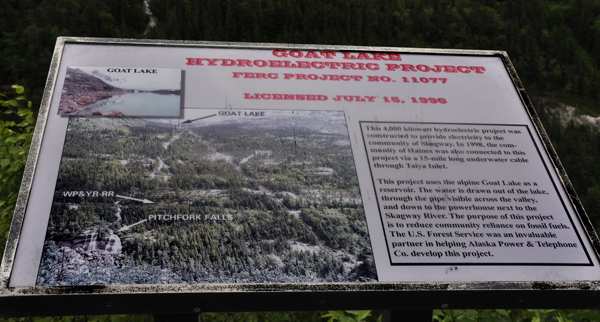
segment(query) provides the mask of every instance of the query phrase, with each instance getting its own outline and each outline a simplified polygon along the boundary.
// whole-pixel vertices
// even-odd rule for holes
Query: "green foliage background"
[[[298,43],[381,46],[478,49],[496,49],[508,52],[535,105],[566,170],[594,225],[598,227],[600,220],[600,136],[597,130],[571,123],[564,127],[544,109],[562,103],[576,106],[578,112],[598,116],[600,110],[600,0],[450,0],[446,1],[418,0],[150,0],[150,7],[156,27],[149,28],[143,0],[0,0],[0,91],[9,95],[0,97],[0,243],[4,244],[31,138],[35,115],[43,89],[56,37],[61,36],[78,36]],[[599,318],[591,311],[546,311],[461,310],[457,311],[435,311],[438,321],[476,321],[593,321]],[[232,314],[210,316],[214,321],[265,320],[268,314],[237,317]],[[22,94],[24,89],[33,103],[32,112]],[[321,313],[307,313],[302,319],[316,319]],[[288,314],[285,319],[280,315],[274,320],[302,320]],[[126,316],[118,319],[137,321],[139,317]],[[100,321],[118,317],[92,318]],[[78,319],[65,317],[63,321],[74,321]],[[351,318],[356,315],[346,312],[344,316]],[[9,88],[17,83],[25,87]]]
[[[0,93],[0,106],[3,110],[2,118],[0,118],[0,251],[3,253],[12,216],[17,199],[20,185],[33,133],[35,120],[31,109],[31,102],[27,100],[23,94],[24,90],[23,86],[13,85],[14,95],[9,96],[5,94]]]

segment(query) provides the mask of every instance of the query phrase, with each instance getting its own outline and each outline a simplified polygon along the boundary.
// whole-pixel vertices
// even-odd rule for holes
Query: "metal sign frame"
[[[70,286],[8,287],[15,257],[45,129],[63,51],[66,44],[98,44],[169,47],[303,50],[320,50],[358,52],[364,51],[386,53],[479,56],[493,56],[501,59],[544,146],[593,247],[595,257],[599,254],[600,242],[560,162],[525,90],[506,52],[496,51],[344,46],[182,41],[59,37],[55,48],[30,151],[0,272],[0,316],[7,317],[19,316],[163,313],[189,313],[225,311],[367,309],[401,310],[405,309],[416,310],[501,307],[506,308],[531,308],[554,307],[574,309],[600,308],[596,298],[600,289],[597,281],[539,282],[467,282],[411,283],[374,282],[360,283],[296,283],[149,285]]]

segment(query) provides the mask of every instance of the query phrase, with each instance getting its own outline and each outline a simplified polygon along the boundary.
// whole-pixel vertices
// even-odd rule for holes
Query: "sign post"
[[[196,314],[201,311],[254,310],[306,310],[364,308],[391,310],[414,309],[417,315],[436,308],[487,307],[491,298],[504,307],[592,307],[600,274],[597,238],[505,52],[367,47],[161,41],[59,37],[1,272],[0,315],[106,313]],[[79,304],[77,309],[56,309],[52,304],[67,299]],[[40,304],[34,311],[22,308],[33,299]],[[562,300],[568,292],[574,302]]]

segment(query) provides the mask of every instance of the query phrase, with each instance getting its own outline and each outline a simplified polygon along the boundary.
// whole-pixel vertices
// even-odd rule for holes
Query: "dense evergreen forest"
[[[297,111],[293,114],[289,112],[268,111],[264,117],[250,121],[218,121],[178,126],[167,120],[71,118],[60,167],[37,285],[181,283],[265,282],[372,281],[376,278],[368,232],[343,112]],[[83,191],[112,191],[111,196],[92,195]]]

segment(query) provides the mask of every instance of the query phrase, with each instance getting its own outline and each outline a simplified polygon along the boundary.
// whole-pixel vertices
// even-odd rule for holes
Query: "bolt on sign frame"
[[[351,309],[424,310],[444,308],[531,307],[596,308],[599,278],[598,239],[505,51],[493,51],[84,38],[62,37],[57,42],[1,270],[0,316],[148,313],[190,314],[208,311],[299,310]]]

